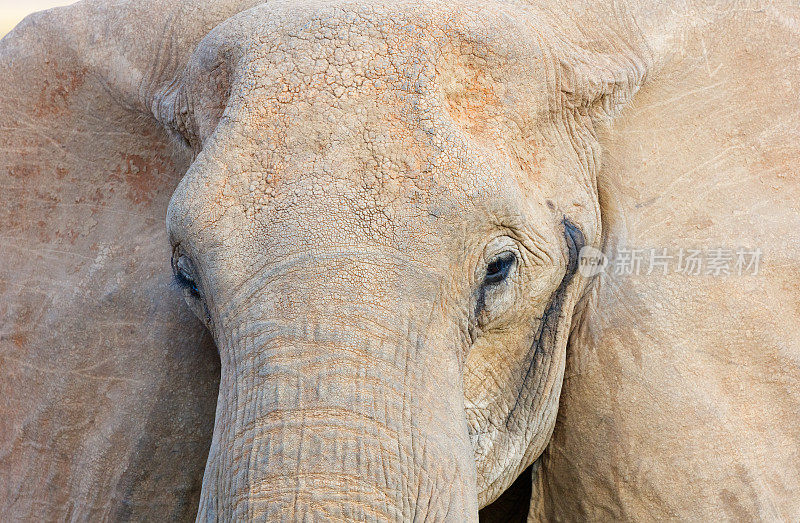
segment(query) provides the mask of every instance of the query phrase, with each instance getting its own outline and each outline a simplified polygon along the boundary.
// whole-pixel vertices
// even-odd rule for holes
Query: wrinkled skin
[[[221,24],[199,47],[180,82],[158,95],[158,117],[182,133],[199,153],[174,194],[166,215],[175,268],[189,285],[185,299],[214,335],[222,365],[216,424],[203,485],[199,518],[322,514],[334,517],[408,519],[421,515],[467,521],[496,496],[541,453],[554,422],[571,311],[582,285],[574,276],[579,248],[597,240],[597,204],[592,187],[593,167],[580,157],[591,153],[590,120],[575,114],[553,119],[540,49],[498,44],[487,34],[519,32],[519,26],[479,5],[453,10],[438,6],[322,7],[270,4],[246,11]],[[506,278],[490,282],[491,265],[505,264]],[[225,105],[223,115],[205,109]],[[501,97],[517,102],[502,106]]]
[[[779,65],[796,42],[778,27],[771,32],[787,49],[750,35],[746,12],[725,14],[705,6],[539,6],[469,0],[460,3],[206,2],[201,6],[161,2],[85,3],[28,19],[0,44],[8,85],[3,86],[2,175],[16,196],[4,204],[2,295],[3,427],[0,465],[9,479],[0,492],[0,511],[9,518],[220,519],[477,519],[522,517],[528,507],[512,484],[532,485],[530,519],[797,516],[797,364],[795,332],[764,318],[782,309],[783,325],[797,325],[788,299],[763,307],[771,288],[794,297],[787,275],[797,260],[784,252],[758,278],[691,280],[674,277],[585,276],[576,271],[581,247],[692,246],[702,242],[786,245],[797,233],[797,214],[757,205],[766,191],[755,183],[786,168],[769,158],[738,178],[750,190],[738,210],[763,209],[752,222],[730,222],[729,203],[742,187],[729,182],[706,186],[709,173],[736,173],[737,159],[715,169],[721,149],[767,138],[786,156],[798,146],[788,138],[798,116],[784,108],[798,80],[786,71],[782,91],[762,104],[764,128],[719,112],[712,127],[731,131],[686,153],[679,145],[710,129],[686,124],[719,110],[698,91],[715,84],[713,64],[740,82],[719,87],[719,99],[748,100],[746,63],[701,43],[719,33]],[[710,305],[744,295],[752,302],[732,317]],[[700,375],[759,388],[758,398],[728,386],[714,390]],[[681,181],[701,188],[677,203],[662,196]],[[785,181],[784,198],[794,206],[795,183]],[[711,394],[706,411],[690,400]],[[653,150],[650,163],[641,159],[643,143]],[[663,103],[686,93],[689,104]],[[177,302],[180,293],[199,323]],[[709,232],[691,233],[695,221]],[[754,336],[762,356],[753,359]]]

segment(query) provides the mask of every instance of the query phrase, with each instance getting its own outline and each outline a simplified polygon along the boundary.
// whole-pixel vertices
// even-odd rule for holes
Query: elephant
[[[790,2],[443,0],[87,0],[29,16],[0,42],[0,179],[3,183],[0,298],[0,514],[3,520],[500,520],[797,519],[800,515],[800,262],[800,186],[793,161],[800,156],[799,12]]]

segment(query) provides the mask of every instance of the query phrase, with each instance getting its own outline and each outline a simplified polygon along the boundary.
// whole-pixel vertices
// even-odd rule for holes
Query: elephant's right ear
[[[0,42],[0,284],[0,451],[3,482],[0,488],[0,519],[192,519],[213,426],[219,364],[211,340],[171,288],[170,249],[163,224],[170,195],[193,158],[190,149],[170,136],[150,113],[153,95],[173,82],[204,35],[217,24],[255,1],[207,2],[201,7],[188,2],[144,1],[86,2],[30,16]]]

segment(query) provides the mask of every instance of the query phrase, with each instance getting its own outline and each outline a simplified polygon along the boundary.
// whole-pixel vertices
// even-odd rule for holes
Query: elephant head
[[[601,155],[595,127],[619,108],[642,82],[645,56],[633,32],[613,31],[617,18],[599,19],[585,11],[472,0],[465,2],[384,2],[366,5],[348,2],[207,3],[196,14],[189,6],[131,3],[110,15],[114,23],[83,25],[89,36],[67,39],[91,86],[145,135],[178,159],[158,163],[146,155],[141,169],[182,175],[165,212],[174,277],[188,305],[213,336],[221,365],[216,413],[199,502],[199,519],[255,517],[472,520],[543,452],[555,424],[569,334],[588,283],[577,273],[579,252],[586,246],[600,247],[602,232],[596,177]],[[154,213],[166,198],[134,186],[124,209],[143,207]],[[83,3],[68,14],[51,14],[48,20],[75,19],[105,8]],[[148,46],[125,45],[109,36],[121,26],[132,43],[148,36]],[[99,117],[70,106],[73,125]],[[196,328],[188,319],[174,320],[170,332]],[[104,168],[112,171],[117,153],[106,152]],[[140,238],[160,238],[147,230]]]
[[[597,91],[589,98],[572,84],[586,82],[545,14],[500,4],[392,4],[364,7],[336,3],[324,6],[269,3],[228,18],[200,43],[180,79],[156,95],[158,117],[195,151],[194,161],[173,195],[166,217],[173,267],[188,304],[213,334],[221,359],[221,379],[214,434],[203,483],[200,518],[323,514],[330,517],[408,519],[419,515],[466,520],[499,495],[542,452],[554,426],[570,325],[585,282],[575,277],[580,249],[600,244],[599,205],[594,181],[598,159],[592,117],[615,94]]]

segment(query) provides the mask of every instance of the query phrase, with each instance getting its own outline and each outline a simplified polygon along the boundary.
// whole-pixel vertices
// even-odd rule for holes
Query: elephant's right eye
[[[174,269],[175,279],[176,283],[181,287],[188,290],[193,297],[200,298],[202,297],[196,280],[193,274],[193,267],[191,262],[188,257],[181,255],[175,263]]]

